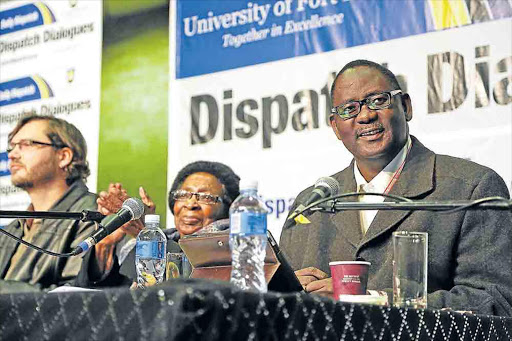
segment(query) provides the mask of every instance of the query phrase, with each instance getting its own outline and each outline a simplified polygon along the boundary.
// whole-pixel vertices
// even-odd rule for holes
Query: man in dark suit
[[[384,292],[392,301],[392,231],[412,231],[427,232],[429,236],[428,256],[428,308],[451,308],[457,310],[468,310],[484,314],[512,315],[512,211],[480,211],[461,211],[450,214],[420,211],[342,211],[332,215],[316,212],[308,216],[309,224],[296,223],[283,229],[280,245],[289,258],[306,292],[332,294],[332,284],[328,265],[330,261],[354,260],[360,257],[371,263],[367,288]],[[508,190],[502,178],[489,168],[464,160],[434,153],[409,134],[408,121],[412,119],[412,108],[410,96],[402,92],[394,75],[384,67],[370,61],[358,60],[346,65],[338,74],[331,89],[333,111],[330,120],[333,131],[355,158],[348,168],[332,176],[340,182],[340,192],[370,191],[397,195],[415,200],[471,200],[492,196],[509,197]],[[294,205],[304,202],[311,191],[311,187],[299,194]]]

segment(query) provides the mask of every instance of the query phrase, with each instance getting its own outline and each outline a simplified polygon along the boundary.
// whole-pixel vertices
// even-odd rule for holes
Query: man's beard
[[[11,176],[11,181],[14,186],[20,188],[24,190],[28,190],[29,189],[34,188],[36,182],[39,183],[42,181],[48,180],[53,178],[54,174],[51,169],[51,166],[47,163],[43,163],[42,165],[32,170],[33,171],[28,171],[24,174],[20,174],[19,178],[15,177],[17,175]]]
[[[24,179],[19,180],[11,179],[12,184],[16,187],[19,188],[26,190],[34,187],[34,183],[32,181]]]

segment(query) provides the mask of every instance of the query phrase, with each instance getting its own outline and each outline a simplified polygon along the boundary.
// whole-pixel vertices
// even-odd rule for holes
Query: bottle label
[[[248,235],[261,234],[265,235],[267,231],[267,219],[266,214],[262,213],[246,212],[237,213],[231,214],[230,219],[230,234],[237,234]]]
[[[165,259],[165,243],[162,241],[137,241],[136,246],[136,256],[141,258]]]

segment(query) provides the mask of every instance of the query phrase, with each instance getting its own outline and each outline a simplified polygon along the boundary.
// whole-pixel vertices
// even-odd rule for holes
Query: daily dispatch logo
[[[21,30],[56,22],[55,16],[48,6],[40,2],[37,3],[24,5],[19,7],[3,11],[0,12],[0,35],[7,34]]]
[[[223,141],[252,138],[260,131],[263,149],[272,148],[272,136],[292,130],[297,132],[319,128],[322,115],[325,126],[329,126],[329,120],[331,104],[330,95],[330,84],[329,80],[321,89],[306,89],[298,91],[291,98],[283,94],[275,94],[258,99],[250,98],[243,99],[235,104],[233,100],[233,89],[224,89],[222,100],[211,94],[201,94],[190,97],[190,116],[191,122],[190,141],[192,145],[210,143],[219,132]],[[493,99],[496,105],[511,105],[512,99],[509,88],[512,83],[512,56],[501,59],[494,65],[490,63],[489,46],[480,46],[475,48],[475,66],[469,66],[463,55],[452,51],[427,56],[428,64],[428,114],[454,111],[466,100],[469,92],[473,90],[475,94],[474,109],[488,107]],[[450,93],[443,89],[446,80],[451,78],[451,95],[448,99],[442,97],[442,93]],[[466,77],[466,72],[473,72],[477,73],[472,77]],[[466,79],[478,79],[474,82],[466,83]],[[400,79],[406,84],[404,76],[396,75]],[[494,72],[493,85],[490,76]],[[331,73],[332,79],[336,73]],[[223,119],[220,125],[220,115]]]
[[[53,91],[47,82],[41,77],[35,74],[34,76],[22,78],[0,83],[0,107],[23,102],[47,98],[53,97]]]

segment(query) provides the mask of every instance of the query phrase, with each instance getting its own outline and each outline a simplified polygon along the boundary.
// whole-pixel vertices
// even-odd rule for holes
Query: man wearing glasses
[[[368,281],[368,289],[392,298],[392,232],[401,230],[427,232],[429,240],[428,259],[428,308],[448,308],[473,311],[483,314],[512,315],[512,212],[487,210],[479,211],[461,211],[450,214],[422,211],[383,211],[342,211],[333,215],[317,212],[307,216],[308,221],[297,222],[283,229],[280,244],[290,260],[305,291],[332,295],[332,283],[329,273],[329,262],[362,259],[371,262]],[[333,131],[354,157],[352,163],[344,170],[332,176],[340,183],[340,193],[357,192],[374,192],[401,196],[414,200],[440,201],[449,200],[471,200],[493,196],[509,197],[508,190],[502,178],[489,168],[464,160],[434,153],[421,144],[415,137],[409,135],[408,121],[412,119],[412,108],[410,96],[402,91],[393,73],[375,62],[357,60],[347,64],[338,74],[331,89],[333,109],[330,120]],[[312,190],[311,186],[299,194],[290,212],[307,198]],[[385,198],[370,195],[359,197],[362,202],[382,202]]]
[[[71,211],[96,210],[96,196],[89,192],[84,182],[90,171],[86,160],[87,150],[86,143],[82,135],[76,127],[66,121],[50,116],[31,115],[21,119],[8,137],[8,158],[12,184],[27,192],[31,200],[28,210],[41,211]],[[59,258],[49,256],[27,247],[0,233],[0,279],[5,281],[0,286],[7,287],[7,283],[17,283],[21,289],[21,282],[27,283],[35,287],[42,289],[72,281],[81,267],[81,257]],[[7,226],[6,231],[42,248],[61,253],[69,252],[95,229],[94,224],[70,220],[17,219]]]

